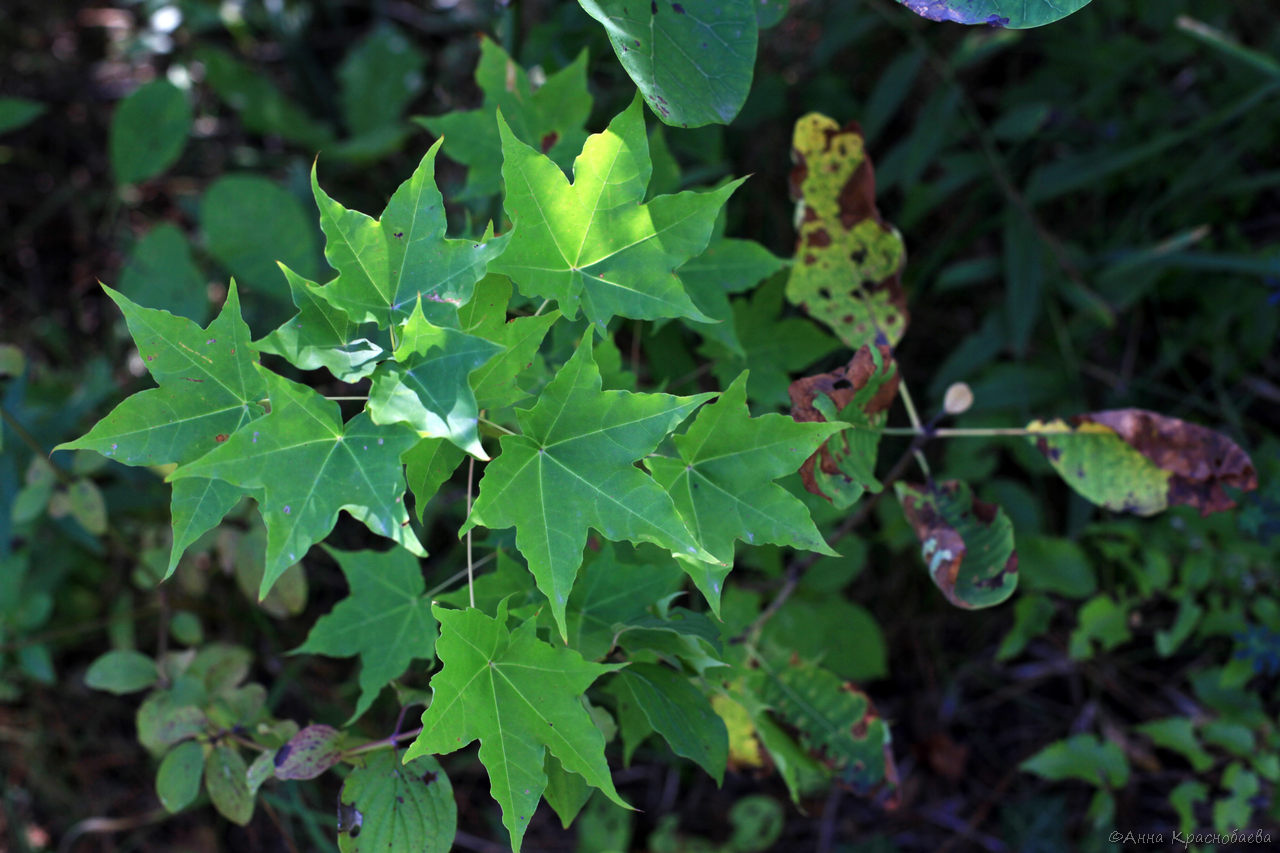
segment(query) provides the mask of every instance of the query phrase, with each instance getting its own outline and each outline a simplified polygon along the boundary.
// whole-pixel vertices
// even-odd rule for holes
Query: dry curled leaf
[[[1073,489],[1093,503],[1115,510],[1150,516],[1172,505],[1189,505],[1198,508],[1203,516],[1235,507],[1224,486],[1248,492],[1257,489],[1257,473],[1249,456],[1228,437],[1202,426],[1142,409],[1132,408],[1085,413],[1066,421],[1033,421],[1028,427],[1033,443]]]
[[[806,490],[828,499],[841,508],[849,506],[866,491],[878,492],[882,488],[874,476],[875,456],[881,428],[898,390],[899,378],[889,347],[863,345],[848,364],[833,371],[795,380],[789,387],[794,419],[801,422],[845,421],[853,426],[829,439],[799,468]]]

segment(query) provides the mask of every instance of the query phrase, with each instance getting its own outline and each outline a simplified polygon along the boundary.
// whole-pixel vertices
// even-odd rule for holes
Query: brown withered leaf
[[[1142,409],[1130,408],[1086,413],[1071,418],[1069,424],[1061,420],[1032,422],[1028,427],[1031,440],[1072,488],[1094,503],[1116,510],[1151,515],[1173,505],[1189,505],[1198,508],[1203,516],[1235,507],[1224,486],[1248,492],[1257,489],[1257,473],[1249,456],[1229,438],[1203,426]]]
[[[863,345],[846,365],[830,372],[797,379],[789,387],[793,419],[803,422],[845,421],[853,426],[832,437],[804,462],[800,469],[802,480],[808,491],[826,498],[842,509],[851,505],[866,491],[878,492],[882,487],[873,475],[880,432],[898,390],[899,378],[889,347]]]

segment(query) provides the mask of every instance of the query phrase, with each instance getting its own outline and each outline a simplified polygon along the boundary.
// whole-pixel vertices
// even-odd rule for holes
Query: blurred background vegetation
[[[1178,509],[1151,520],[1110,515],[1071,495],[1021,440],[929,446],[937,474],[969,479],[1015,521],[1023,586],[1008,606],[973,614],[950,607],[917,566],[914,540],[896,505],[884,501],[837,561],[822,561],[775,635],[861,683],[892,725],[904,791],[894,812],[836,789],[791,808],[779,779],[757,769],[730,773],[724,787],[645,752],[618,779],[625,796],[645,811],[629,822],[597,810],[570,832],[539,811],[526,842],[535,850],[1044,850],[1109,849],[1108,831],[1280,829],[1279,698],[1280,464],[1280,11],[1267,2],[1101,0],[1052,27],[1021,32],[928,23],[888,0],[793,0],[784,20],[762,33],[753,94],[732,126],[663,132],[685,187],[753,174],[731,202],[729,230],[789,257],[795,239],[786,184],[792,123],[810,109],[862,123],[876,165],[881,212],[905,234],[912,327],[896,359],[932,412],[949,382],[968,380],[977,399],[959,426],[1021,425],[1033,417],[1135,405],[1222,429],[1252,453],[1263,488],[1236,511],[1206,519]],[[247,0],[83,4],[51,0],[8,7],[0,42],[0,508],[0,850],[332,850],[336,780],[266,789],[256,820],[242,830],[202,807],[171,818],[155,802],[152,763],[134,738],[135,699],[97,694],[82,683],[86,665],[105,649],[230,642],[249,646],[275,715],[305,721],[345,718],[351,662],[285,656],[344,589],[331,565],[292,580],[260,607],[253,602],[252,526],[207,544],[164,586],[154,584],[167,552],[167,488],[153,472],[45,456],[146,380],[126,334],[97,283],[206,322],[233,274],[245,289],[246,318],[259,336],[292,313],[276,259],[315,279],[326,274],[307,175],[318,150],[327,190],[352,208],[377,210],[435,137],[413,118],[480,106],[473,75],[482,32],[545,76],[587,50],[596,130],[634,95],[600,27],[571,2]],[[160,137],[112,122],[122,100],[152,80],[169,80],[184,96],[157,120],[191,123],[185,143],[161,175],[133,174],[130,155]],[[481,770],[460,758],[451,766],[465,849],[495,850],[502,836]],[[709,380],[693,340],[672,323],[651,343],[652,363],[629,365],[645,379]],[[744,836],[744,798],[762,796],[784,810],[775,835]],[[784,557],[765,548],[749,557],[746,595],[776,587]],[[750,364],[769,360],[769,324],[738,325]],[[496,214],[484,198],[449,210],[460,229]],[[439,181],[447,199],[460,197],[466,170],[443,159]],[[365,719],[379,733],[396,715],[388,702]]]

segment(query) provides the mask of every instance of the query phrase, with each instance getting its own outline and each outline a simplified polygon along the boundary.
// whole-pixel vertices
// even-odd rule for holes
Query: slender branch
[[[930,438],[985,437],[1008,436],[1052,435],[1075,434],[1074,429],[1056,429],[1030,430],[1024,427],[989,427],[967,428],[939,428],[919,430],[910,427],[884,428],[877,431],[885,435],[912,436],[922,436]]]
[[[369,742],[343,751],[341,760],[346,760],[353,756],[365,754],[393,747],[401,742],[415,738],[421,733],[423,728],[419,727],[410,731],[395,734],[391,737]]]
[[[532,316],[539,316],[551,301],[549,297],[548,299],[544,299],[543,303],[539,307]]]
[[[468,570],[463,568],[446,579],[425,593],[425,596],[429,599],[433,598],[437,594],[450,586],[456,581],[467,575]],[[477,571],[488,563],[495,559],[497,552],[493,552],[475,562],[473,568]]]
[[[906,409],[910,421],[918,436],[928,436],[928,429],[922,423],[905,379],[899,376],[899,395]],[[932,473],[922,449],[924,443],[917,439],[912,444],[912,454],[927,480],[932,481]]]
[[[325,396],[325,399],[335,401],[366,401],[369,399],[367,395],[363,396]]]

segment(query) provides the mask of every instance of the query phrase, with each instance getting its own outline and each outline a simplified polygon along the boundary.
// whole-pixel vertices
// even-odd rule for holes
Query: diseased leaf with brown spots
[[[761,660],[756,686],[760,698],[780,720],[794,727],[805,750],[833,771],[840,782],[855,792],[863,795],[881,791],[889,793],[884,806],[891,809],[897,807],[899,778],[893,758],[889,728],[867,695],[849,682],[843,682],[831,672],[815,664],[793,658],[787,662]]]
[[[1235,507],[1224,486],[1248,492],[1257,489],[1257,473],[1249,456],[1229,438],[1205,427],[1150,411],[1132,408],[1085,413],[1066,420],[1034,421],[1027,426],[1033,442],[1073,490],[1094,503],[1114,510],[1151,516],[1172,505],[1189,505],[1198,508],[1203,516]]]
[[[790,178],[792,196],[798,201],[797,218],[798,239],[795,260],[786,293],[790,302],[804,307],[813,317],[827,323],[850,348],[879,343],[895,346],[907,327],[908,313],[900,279],[906,250],[899,232],[881,218],[875,203],[874,174],[858,124],[852,121],[842,129],[832,118],[811,112],[796,123],[793,138],[794,165]]]
[[[841,509],[849,507],[867,491],[877,493],[883,488],[874,475],[877,447],[888,410],[898,392],[899,376],[889,348],[863,345],[847,365],[830,372],[797,379],[788,388],[793,405],[792,416],[798,422],[845,421],[853,426],[828,440],[799,468],[806,490],[826,498]]]
[[[1014,546],[1012,523],[999,506],[975,499],[967,483],[953,480],[930,486],[917,486],[901,482],[896,485],[897,494],[906,516],[921,543],[921,553],[935,583],[952,604],[967,609],[987,607],[1001,603],[1012,594],[1017,584],[1018,559]]]

